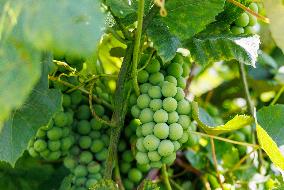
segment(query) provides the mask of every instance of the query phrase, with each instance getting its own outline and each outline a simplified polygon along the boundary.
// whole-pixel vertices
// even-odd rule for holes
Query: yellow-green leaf
[[[193,117],[200,127],[208,134],[214,135],[218,135],[232,131],[237,130],[248,125],[253,122],[253,118],[249,116],[243,115],[237,115],[232,119],[226,123],[222,125],[215,125],[212,119],[203,109],[199,109],[198,106],[199,105],[195,102],[192,102],[193,112]]]

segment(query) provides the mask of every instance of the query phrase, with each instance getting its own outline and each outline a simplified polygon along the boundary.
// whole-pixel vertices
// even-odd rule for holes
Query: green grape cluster
[[[131,112],[134,117],[140,120],[141,126],[137,128],[136,133],[138,137],[136,145],[137,150],[136,159],[139,164],[150,164],[151,167],[160,167],[164,164],[169,164],[173,163],[176,157],[176,151],[180,149],[181,145],[188,141],[188,129],[191,122],[190,114],[191,112],[191,106],[189,101],[185,98],[184,89],[186,86],[186,77],[189,71],[188,65],[175,59],[169,64],[162,68],[158,60],[154,59],[145,69],[139,72],[138,77],[138,81],[140,84],[140,89],[141,95],[137,98],[136,103],[131,107]],[[135,103],[132,98],[129,99],[131,104]]]
[[[233,25],[231,26],[230,30],[233,34],[237,35],[242,34],[252,34],[256,33],[255,28],[256,23],[257,25],[257,18],[253,15],[249,13],[243,12],[240,17],[236,20],[235,21]],[[258,13],[258,7],[257,3],[251,3],[249,6],[250,9],[255,12]]]
[[[65,112],[62,111],[57,113],[50,122],[47,126],[43,126],[38,130],[34,139],[29,142],[28,150],[29,154],[33,157],[41,157],[47,160],[56,160],[63,156],[66,156],[69,150],[72,146],[75,140],[71,132],[71,126],[73,122],[73,111],[69,110]]]
[[[108,153],[109,137],[110,132],[107,126],[103,125],[102,123],[97,120],[93,118],[88,104],[86,100],[84,100],[84,96],[76,94],[72,100],[72,94],[71,97],[71,103],[73,99],[74,119],[74,121],[72,130],[75,137],[75,143],[69,152],[69,154],[64,160],[64,165],[72,172],[73,178],[72,189],[81,190],[86,190],[95,184],[98,180],[102,179],[102,173],[105,161]],[[94,105],[94,109],[97,115],[109,121],[109,119],[106,115],[104,107],[100,105]]]
[[[133,119],[130,123],[125,129],[118,146],[118,150],[119,166],[120,171],[123,184],[126,190],[131,190],[138,186],[141,182],[145,176],[146,172],[150,170],[150,165],[148,164],[137,164],[135,160],[135,149],[134,149],[137,138],[136,137],[136,130],[140,125],[140,121],[137,119]],[[126,142],[126,139],[130,139],[128,140]]]

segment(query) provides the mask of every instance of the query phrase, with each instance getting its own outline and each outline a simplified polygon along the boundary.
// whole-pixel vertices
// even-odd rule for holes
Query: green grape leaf
[[[71,189],[72,182],[73,180],[73,176],[71,175],[69,175],[65,177],[62,182],[60,186],[59,190],[64,190]]]
[[[274,105],[272,106],[264,107],[257,112],[257,126],[256,128],[258,141],[261,147],[267,154],[275,165],[284,170],[284,156],[280,151],[278,147],[279,146],[284,145],[284,141],[283,137],[284,133],[284,123],[283,119],[284,111],[284,105]]]
[[[167,27],[161,20],[157,19],[154,19],[150,24],[147,29],[147,32],[148,36],[153,43],[154,48],[157,50],[157,54],[160,56],[163,61],[164,62],[168,62],[173,59],[176,53],[177,49],[181,46],[180,42],[178,38],[172,35]]]
[[[207,25],[213,22],[218,14],[223,11],[225,0],[182,0],[184,1],[176,0],[166,1],[166,7],[168,15],[162,19],[167,25],[172,33],[178,37],[183,41],[184,40],[189,39],[206,28]]]
[[[270,24],[269,25],[272,36],[275,42],[282,50],[284,53],[284,37],[283,33],[284,27],[284,20],[282,19],[280,19],[284,17],[284,5],[282,1],[283,0],[266,0],[262,3],[264,3],[264,5],[266,12],[267,15],[270,20]]]
[[[190,162],[193,167],[197,169],[202,170],[207,166],[207,160],[208,160],[206,155],[205,152],[199,152],[197,153],[196,151],[192,150],[187,150],[186,152],[185,150],[185,155],[186,159]]]
[[[103,179],[99,181],[94,185],[94,186],[89,189],[91,190],[119,190],[118,187],[112,180]]]
[[[79,6],[77,0],[71,0],[67,1],[59,0],[31,0],[26,4],[23,17],[24,21],[24,31],[27,38],[32,43],[38,48],[44,50],[52,50],[58,53],[65,53],[86,56],[90,55],[94,52],[97,45],[96,43],[100,38],[105,21],[104,16],[100,9],[100,1],[87,0],[81,1]]]
[[[111,10],[114,15],[120,18],[124,18],[128,15],[131,14],[136,13],[136,12],[135,8],[129,3],[133,3],[126,0],[106,0],[106,5],[108,5],[109,6]]]
[[[3,126],[5,121],[8,117],[12,110],[18,108],[26,100],[37,81],[40,77],[40,69],[41,71],[40,62],[40,54],[28,45],[24,43],[18,41],[13,38],[11,38],[0,47],[0,103],[1,107],[0,120],[0,131]]]
[[[205,112],[206,111],[201,108],[198,108],[198,104],[196,102],[192,102],[193,116],[194,119],[203,130],[208,134],[215,135],[219,135],[225,133],[231,132],[232,131],[237,130],[250,124],[254,121],[252,117],[244,115],[236,115],[233,119],[229,120],[226,124],[222,125],[216,125],[210,115]]]
[[[194,38],[189,42],[187,43],[187,47],[188,47],[195,62],[199,64],[204,65],[223,60],[227,61],[232,60],[236,60],[245,64],[255,66],[256,61],[258,56],[257,52],[259,48],[260,40],[258,35],[242,37],[230,36],[221,35],[223,36],[213,36],[202,38]]]
[[[28,145],[29,140],[35,135],[38,129],[42,126],[47,125],[50,120],[55,113],[61,108],[62,100],[62,95],[59,90],[54,90],[56,89],[49,90],[48,87],[47,70],[45,63],[41,79],[33,90],[27,100],[20,108],[13,111],[9,118],[4,124],[4,126],[0,134],[0,160],[7,162],[14,166],[17,160],[23,153],[26,149]]]

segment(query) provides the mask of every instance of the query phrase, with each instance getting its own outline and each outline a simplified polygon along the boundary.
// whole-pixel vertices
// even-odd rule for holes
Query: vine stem
[[[77,86],[74,85],[68,82],[64,81],[61,80],[56,77],[52,76],[48,76],[49,80],[54,81],[56,81],[68,87],[73,88],[77,88]],[[108,109],[113,110],[113,109],[112,105],[107,102],[103,100],[98,98],[97,96],[93,95],[93,98],[95,102],[103,105],[108,108]],[[78,87],[78,89],[79,90],[84,93],[84,94],[89,95],[89,92],[85,89],[82,87]]]
[[[211,136],[210,140],[212,151],[212,155],[214,163],[215,169],[217,174],[217,178],[221,187],[222,190],[224,190],[224,189],[220,175],[220,173],[218,169],[218,164],[216,156],[216,152],[215,147],[214,140]]]
[[[135,42],[133,54],[133,65],[132,72],[133,84],[135,92],[137,96],[141,93],[140,92],[137,79],[138,72],[137,69],[138,65],[140,48],[141,44],[141,40],[143,25],[144,6],[144,0],[139,0],[138,11],[138,21],[136,33],[135,38]]]
[[[278,92],[271,103],[270,104],[270,105],[274,105],[278,100],[284,91],[284,86],[282,86],[282,87]]]
[[[166,187],[166,190],[172,190],[169,179],[169,176],[168,176],[166,164],[163,164],[162,169],[161,167],[162,171],[162,174],[164,183]]]
[[[270,20],[267,18],[253,11],[242,4],[234,0],[226,0],[229,2],[237,6],[246,11],[255,16],[260,20],[266,23],[270,23]]]
[[[261,148],[260,147],[259,145],[247,143],[246,142],[242,142],[236,141],[229,139],[217,136],[207,134],[193,131],[190,131],[190,133],[202,136],[211,138],[223,141],[234,144],[236,144],[244,146],[248,146],[253,147],[257,149]]]

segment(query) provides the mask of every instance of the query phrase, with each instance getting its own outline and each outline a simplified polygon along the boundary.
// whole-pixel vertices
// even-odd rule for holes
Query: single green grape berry
[[[146,148],[144,147],[143,142],[144,138],[138,138],[136,143],[136,147],[138,151],[142,152],[146,152]]]
[[[111,134],[103,134],[101,137],[102,142],[103,141],[106,146],[110,145],[109,144],[110,139],[109,136]]]
[[[159,83],[164,81],[164,76],[161,72],[158,72],[151,74],[149,78],[150,83],[153,85],[158,85]]]
[[[91,131],[89,134],[89,135],[92,139],[96,139],[100,137],[101,135],[99,131]]]
[[[100,130],[102,127],[103,126],[101,122],[94,118],[92,118],[90,122],[90,125],[92,129],[96,130]]]
[[[121,152],[125,151],[127,147],[127,144],[126,143],[122,138],[119,142],[118,147],[118,151]]]
[[[85,177],[78,177],[80,178],[76,178],[75,183],[77,186],[81,186],[85,185],[85,184],[87,180],[87,178]],[[76,188],[76,190],[77,190],[77,189]]]
[[[49,154],[51,153],[49,149],[45,149],[44,151],[40,152],[40,156],[43,157],[43,158],[48,160]]]
[[[153,118],[156,123],[163,123],[167,122],[168,118],[168,114],[165,110],[161,109],[159,110],[158,110],[153,114]]]
[[[177,108],[177,102],[174,98],[170,97],[168,97],[164,99],[163,102],[163,109],[168,112],[172,112],[176,110]]]
[[[93,160],[93,156],[91,152],[87,151],[83,151],[83,153],[82,151],[79,157],[79,162],[83,164],[87,164],[91,162]]]
[[[142,71],[139,71],[137,78],[137,79],[139,83],[143,83],[147,82],[149,77],[149,73],[145,70],[140,70]]]
[[[178,87],[177,88],[177,92],[175,96],[173,97],[178,101],[180,101],[184,99],[185,98],[185,94],[182,88]]]
[[[96,156],[97,160],[102,161],[106,160],[108,154],[108,150],[109,149],[105,148],[103,150],[98,153],[96,153]]]
[[[89,133],[91,130],[91,125],[89,121],[85,120],[82,120],[78,122],[77,125],[77,132],[78,130],[79,134],[84,135],[89,134]]]
[[[183,72],[182,77],[186,77],[189,76],[190,72],[190,67],[188,63],[186,63],[182,65],[183,69]]]
[[[47,159],[53,161],[58,160],[59,159],[61,155],[61,151],[53,151],[55,152],[50,152],[50,154],[49,154]]]
[[[134,168],[130,169],[130,170],[128,174],[128,178],[132,181],[136,183],[137,183],[141,180],[143,176],[141,171],[135,168]]]
[[[73,105],[77,105],[82,101],[83,97],[80,91],[75,91],[70,95],[71,97],[71,102]]]
[[[177,112],[175,111],[172,112],[168,114],[168,119],[167,123],[170,124],[178,122],[179,118],[179,116]]]
[[[152,85],[149,83],[143,83],[145,84],[141,84],[139,87],[142,94],[147,94],[149,89]]]
[[[69,157],[65,157],[63,162],[65,167],[69,169],[70,170],[74,169],[76,165],[76,161],[73,157],[67,156]]]
[[[59,140],[62,136],[62,129],[58,127],[54,127],[48,131],[47,132],[47,137],[51,140]]]
[[[38,129],[37,133],[36,134],[37,139],[38,138],[42,138],[45,137],[46,133],[46,131],[41,129],[42,128]]]
[[[147,149],[149,151],[153,151],[157,149],[159,146],[160,141],[156,136],[152,135],[147,135],[143,140],[143,144],[146,150]]]
[[[73,125],[72,124],[74,120],[73,119],[74,115],[73,111],[69,111],[65,113],[65,114],[67,118],[67,126]]]
[[[188,133],[184,131],[182,136],[178,141],[182,144],[183,144],[187,142],[189,137]]]
[[[82,165],[78,165],[74,170],[74,175],[77,177],[83,177],[87,175],[88,173],[87,168],[86,167]]]
[[[74,155],[78,155],[80,152],[80,148],[77,146],[73,146],[70,151],[71,154]]]
[[[151,99],[148,94],[143,94],[139,96],[137,100],[137,104],[140,109],[143,109],[148,107],[150,103]]]
[[[158,162],[151,162],[150,165],[152,168],[161,168],[163,164],[161,161],[156,161]]]
[[[122,160],[126,162],[130,162],[129,163],[133,161],[134,159],[132,152],[129,150],[124,152],[123,152],[122,156]]]
[[[61,142],[59,140],[51,141],[52,140],[48,141],[48,149],[52,151],[58,151],[59,150],[61,146]]]
[[[163,81],[162,88],[162,95],[165,97],[174,97],[176,95],[177,91],[177,86],[176,88],[175,84],[165,81],[164,83]]]
[[[169,126],[165,123],[157,123],[154,128],[154,135],[160,139],[166,139],[169,135]]]
[[[136,104],[137,102],[137,97],[135,93],[131,93],[131,94],[129,98],[129,104],[132,106]],[[141,92],[141,89],[140,90]]]
[[[142,128],[140,127],[139,126],[136,130],[136,136],[138,137],[142,137],[143,136],[142,132]]]
[[[131,165],[131,164],[126,162],[122,162],[120,165],[120,171],[125,174],[128,173],[129,169],[130,171]]]
[[[160,68],[160,64],[158,60],[157,59],[153,59],[151,63],[146,67],[147,72],[152,73],[154,73],[159,72]]]
[[[148,172],[151,168],[149,164],[137,164],[137,168],[142,172]]]
[[[91,113],[90,109],[88,105],[83,105],[79,106],[79,107],[77,111],[76,116],[79,120],[88,120],[90,118],[91,114]]]
[[[174,146],[174,150],[176,153],[177,149],[178,151],[179,149],[181,146],[181,145],[178,141],[174,141],[172,142]]]
[[[105,110],[103,106],[98,104],[95,104],[94,106],[94,110],[95,112],[98,116],[103,117],[105,113]]]
[[[153,99],[151,100],[149,105],[152,110],[155,111],[156,111],[162,108],[163,104],[163,103],[161,99]]]
[[[257,18],[253,15],[249,14],[249,22],[248,26],[255,26],[257,23]]]
[[[93,179],[88,179],[85,184],[87,185],[85,186],[89,189],[94,186],[97,182],[99,180]]]
[[[62,137],[66,137],[70,135],[70,129],[68,127],[64,127],[63,129],[62,127]]]
[[[176,153],[175,152],[173,153],[168,156],[163,157],[162,160],[163,163],[166,164],[170,165],[171,164],[175,161],[176,157]]]
[[[150,108],[146,108],[142,110],[140,114],[139,119],[141,122],[142,123],[147,123],[153,121],[153,117],[154,113]]]
[[[178,77],[180,78],[177,78],[177,87],[179,87],[183,89],[185,89],[186,85],[186,79],[182,77]]]
[[[104,147],[105,146],[104,142],[100,139],[95,139],[92,143],[91,148],[90,148],[93,153],[96,153],[101,151]]]
[[[124,179],[123,182],[123,186],[124,184],[125,189],[129,190],[134,189],[135,185],[133,181],[132,183],[132,181],[128,179]]]
[[[47,125],[40,128],[41,129],[46,131],[51,129],[54,125],[54,122],[52,118]]]
[[[255,28],[252,26],[248,26],[244,28],[245,33],[248,34],[255,34],[256,32]]]
[[[148,94],[151,98],[156,99],[160,99],[162,97],[161,88],[158,86],[151,86],[148,91]]]
[[[182,129],[186,129],[190,126],[191,122],[190,117],[187,115],[179,115],[179,118],[177,123],[178,123],[184,128]]]
[[[138,164],[148,164],[149,163],[149,159],[147,153],[141,152],[137,152],[136,156],[135,157],[137,161]]]
[[[244,28],[242,27],[236,26],[232,26],[230,30],[234,35],[237,35],[245,33],[244,32]]]
[[[177,79],[173,76],[169,75],[165,77],[165,81],[171,82],[172,83],[176,85],[177,85]]]
[[[149,135],[153,133],[153,131],[155,124],[154,122],[148,122],[150,123],[146,123],[141,126],[141,131],[143,136],[145,136]]]
[[[182,100],[178,102],[177,110],[176,110],[179,114],[183,115],[187,115],[189,114],[191,110],[191,106],[189,102],[190,101],[188,101],[185,99]]]
[[[168,156],[173,153],[174,149],[174,147],[173,143],[169,140],[162,140],[159,145],[158,149],[158,153],[162,156]]]
[[[258,13],[258,7],[257,3],[251,3],[249,6],[249,7],[253,12]]]
[[[141,113],[141,112],[140,108],[136,105],[134,105],[133,107],[132,105],[131,112],[132,116],[135,118],[139,118],[139,117]]]
[[[54,117],[54,121],[55,125],[59,127],[63,127],[66,126],[66,125],[68,121],[66,116],[64,112],[58,112]]]
[[[156,151],[150,151],[149,153],[148,151],[148,156],[149,160],[151,160],[153,162],[160,161],[161,159],[161,158],[160,154]]]
[[[61,150],[66,151],[70,149],[73,144],[75,140],[73,136],[70,136],[66,137],[62,139],[61,140]]]
[[[247,13],[245,12],[243,13],[242,13],[240,17],[235,21],[236,26],[243,27],[247,26],[249,22],[249,17]]]
[[[79,145],[82,149],[86,149],[90,147],[92,142],[92,139],[88,136],[83,136],[79,138]]]
[[[169,138],[174,141],[180,139],[182,137],[183,133],[183,129],[181,125],[177,123],[174,123],[170,125],[169,128]]]
[[[71,103],[71,97],[67,94],[63,94],[63,98],[62,105],[65,107],[70,107]]]
[[[35,141],[34,144],[34,148],[37,152],[41,152],[45,150],[47,148],[47,144],[44,140],[40,139],[39,139]]]
[[[28,151],[31,157],[32,156],[34,158],[38,157],[39,155],[35,150],[33,147],[29,147],[31,148],[28,148]]]
[[[174,62],[170,64],[167,68],[167,73],[175,77],[176,78],[177,78],[181,76],[183,72],[183,68],[182,67],[179,63]]]

